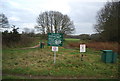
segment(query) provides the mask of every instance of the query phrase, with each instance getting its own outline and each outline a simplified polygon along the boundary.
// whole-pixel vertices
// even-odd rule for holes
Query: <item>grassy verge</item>
[[[1,77],[3,78],[1,79],[27,79],[24,77],[16,76],[10,75],[6,75]]]
[[[46,45],[45,49],[39,49],[39,48],[23,50],[22,49],[16,50],[9,50],[11,49],[5,50],[3,48],[3,74],[19,74],[23,75],[46,76],[58,76],[63,77],[61,76],[72,77],[84,77],[88,78],[89,77],[106,78],[116,78],[117,76],[117,72],[118,66],[117,68],[117,63],[113,64],[108,63],[108,64],[101,62],[101,52],[99,51],[95,51],[91,49],[87,49],[87,51],[85,54],[84,52],[83,61],[80,60],[81,53],[79,53],[79,50],[75,49],[68,49],[61,47],[59,47],[59,51],[57,52],[56,63],[55,65],[53,62],[53,52],[51,51],[51,47],[47,47]],[[8,76],[7,78],[9,78]]]

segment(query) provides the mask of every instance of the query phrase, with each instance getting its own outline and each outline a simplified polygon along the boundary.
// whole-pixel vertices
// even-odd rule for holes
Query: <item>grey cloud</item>
[[[74,21],[81,22],[90,22],[88,23],[92,22],[91,23],[95,21],[96,12],[102,7],[104,3],[100,2],[88,2],[84,3],[72,3],[71,6],[71,14],[70,12],[71,19],[72,17]]]
[[[76,29],[76,34],[87,33],[91,33],[89,34],[94,33],[93,24],[95,24],[96,20],[96,16],[98,11],[102,8],[105,3],[106,2],[81,2],[83,3],[79,2],[72,2],[74,3],[70,3],[71,9],[71,11],[70,16],[73,21],[74,21]]]

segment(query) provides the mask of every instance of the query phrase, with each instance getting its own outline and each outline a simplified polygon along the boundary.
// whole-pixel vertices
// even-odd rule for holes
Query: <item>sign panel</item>
[[[48,46],[62,46],[63,38],[63,34],[61,33],[48,33]]]
[[[80,52],[86,52],[86,45],[84,44],[80,44]]]
[[[52,46],[52,51],[58,51],[58,47],[54,46]]]

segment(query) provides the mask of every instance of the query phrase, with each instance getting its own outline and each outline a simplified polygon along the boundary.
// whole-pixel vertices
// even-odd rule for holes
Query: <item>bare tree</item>
[[[44,12],[40,14],[39,15],[37,19],[37,24],[38,24],[35,28],[39,29],[40,30],[42,34],[51,33],[61,33],[68,34],[73,33],[74,29],[75,31],[74,24],[73,23],[67,15],[63,15],[62,13],[55,11],[48,11],[50,12],[47,11],[45,12]]]
[[[6,14],[0,14],[0,27],[3,28],[8,28],[9,26],[8,18],[4,15]]]
[[[49,16],[50,20],[49,18],[50,22],[50,32],[53,33],[53,24],[52,26],[53,22],[54,14],[53,13],[55,12],[51,11],[49,12]]]

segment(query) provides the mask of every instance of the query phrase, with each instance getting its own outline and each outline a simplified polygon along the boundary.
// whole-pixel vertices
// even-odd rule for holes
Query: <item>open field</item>
[[[64,39],[67,41],[80,41],[80,39],[77,39],[69,38]]]
[[[58,50],[56,58],[56,62],[54,65],[53,60],[53,52],[51,51],[51,47],[45,46],[45,48],[43,49],[38,48],[30,49],[3,49],[3,79],[9,79],[7,78],[18,79],[26,79],[30,78],[34,79],[47,78],[58,78],[56,79],[64,78],[62,79],[68,78],[72,78],[76,79],[76,78],[80,79],[97,78],[117,78],[118,74],[118,62],[113,64],[109,63],[103,63],[101,60],[101,51],[97,51],[90,48],[87,48],[87,52],[83,54],[83,61],[81,61],[81,55],[82,53],[79,52],[79,48],[72,49],[63,47],[59,47],[59,52]],[[66,40],[66,42],[74,42],[70,40],[69,40]],[[77,42],[80,42],[78,39]]]

